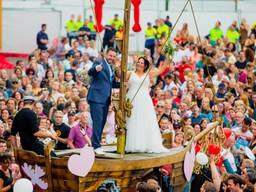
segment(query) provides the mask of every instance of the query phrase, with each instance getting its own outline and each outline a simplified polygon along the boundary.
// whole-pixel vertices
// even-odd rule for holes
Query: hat
[[[225,88],[225,84],[224,83],[220,83],[218,86],[218,88]]]
[[[26,96],[23,98],[23,101],[30,101],[35,102],[36,99],[32,96],[30,95]]]

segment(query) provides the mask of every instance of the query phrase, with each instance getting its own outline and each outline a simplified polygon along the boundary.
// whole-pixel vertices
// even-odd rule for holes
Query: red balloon
[[[201,146],[198,144],[195,145],[195,150],[196,154],[201,150]]]
[[[225,128],[224,127],[223,132],[227,140],[231,135],[232,133],[231,129],[227,128]]]
[[[133,0],[131,1],[134,7],[134,23],[133,28],[132,28],[134,32],[139,32],[141,31],[140,20],[139,22],[140,18],[140,7],[139,9],[141,2],[141,0]]]
[[[95,28],[97,32],[102,32],[104,28],[101,23],[102,21],[102,16],[103,8],[104,0],[94,0],[95,3],[94,12],[95,10],[96,24],[94,27]]]
[[[210,144],[208,148],[208,151],[210,155],[216,155],[220,153],[220,147],[214,144]]]
[[[217,167],[222,167],[223,161],[224,161],[224,157],[222,155],[218,160],[216,164]]]
[[[219,154],[221,150],[219,146],[215,145],[214,152],[215,155],[218,155]]]
[[[210,144],[208,148],[208,151],[210,155],[214,154],[214,144]]]

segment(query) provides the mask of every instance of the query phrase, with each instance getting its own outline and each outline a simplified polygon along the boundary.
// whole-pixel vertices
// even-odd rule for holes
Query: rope
[[[201,48],[202,46],[202,42],[199,30],[198,24],[196,19],[194,10],[192,2],[192,0],[189,0],[190,5],[193,17],[193,19],[195,23],[196,29],[200,44],[201,44]],[[214,85],[210,74],[209,71],[208,65],[206,65],[206,69],[208,74],[208,76],[212,85]],[[214,97],[214,99],[216,94],[215,92],[215,88],[213,87],[212,89]],[[206,55],[204,50],[202,47],[202,54],[205,55]]]
[[[170,30],[170,33],[167,38],[164,42],[164,46],[163,44],[161,51],[162,52],[169,39],[170,38],[173,31],[182,15],[186,8],[188,3],[189,3],[190,0],[187,0],[187,1],[178,17],[177,18],[173,26]],[[149,74],[149,73],[153,67],[153,65],[151,65],[148,70],[143,80],[140,85],[135,94],[131,100],[131,104],[137,95],[142,86],[146,79]],[[158,60],[160,56],[158,56],[157,60]]]

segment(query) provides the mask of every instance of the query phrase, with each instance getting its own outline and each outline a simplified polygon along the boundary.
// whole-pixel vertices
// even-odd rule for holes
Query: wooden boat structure
[[[58,158],[51,158],[50,155],[51,147],[47,146],[45,150],[45,156],[39,156],[33,152],[20,149],[15,149],[15,157],[17,162],[21,167],[25,162],[32,168],[36,166],[36,165],[42,168],[46,174],[39,178],[48,184],[47,190],[43,190],[36,186],[35,187],[35,191],[60,192],[92,192],[97,190],[105,180],[112,179],[116,181],[117,185],[123,192],[130,191],[135,192],[134,188],[137,182],[147,178],[152,174],[154,168],[158,168],[168,164],[172,164],[172,169],[171,182],[175,192],[182,192],[185,182],[183,171],[183,163],[186,152],[190,150],[192,142],[199,141],[204,138],[211,131],[216,128],[219,122],[214,123],[193,138],[191,140],[185,148],[170,149],[170,152],[157,154],[155,153],[143,153],[125,154],[125,118],[128,113],[129,104],[125,98],[125,86],[127,67],[129,36],[129,28],[131,0],[125,0],[124,23],[124,38],[122,44],[121,77],[121,85],[119,95],[118,108],[116,112],[117,131],[118,133],[117,148],[114,149],[117,152],[113,152],[113,148],[106,145],[105,149],[111,151],[103,156],[97,156],[95,161],[88,175],[81,177],[73,175],[68,169],[68,162],[69,156],[65,155]],[[171,135],[164,135],[166,148],[170,145]],[[22,176],[26,177],[25,172]]]
[[[123,157],[119,154],[115,153],[106,153],[106,155],[100,157],[96,157],[94,164],[88,175],[84,177],[79,177],[72,174],[67,168],[67,164],[69,156],[63,156],[59,158],[51,158],[49,154],[50,149],[46,146],[45,152],[45,156],[39,156],[33,152],[20,149],[15,150],[16,161],[21,165],[25,163],[33,167],[36,165],[44,169],[46,174],[40,179],[48,183],[48,189],[43,191],[51,192],[55,191],[62,192],[70,191],[77,192],[92,192],[97,190],[105,180],[112,179],[116,181],[118,187],[123,191],[134,191],[134,188],[137,182],[142,180],[147,177],[152,173],[153,168],[157,168],[167,164],[173,164],[173,169],[171,177],[171,181],[175,191],[179,192],[183,189],[185,182],[183,171],[183,163],[186,152],[190,149],[192,141],[185,148],[179,149],[172,149],[167,153],[147,153],[125,154]],[[196,136],[194,137],[193,141],[197,141],[203,138],[219,124],[215,122],[206,129]],[[43,190],[35,188],[35,191],[41,191]]]

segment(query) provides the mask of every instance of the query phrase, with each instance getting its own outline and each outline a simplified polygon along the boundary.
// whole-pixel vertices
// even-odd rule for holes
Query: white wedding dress
[[[149,94],[150,81],[148,75],[143,84],[132,102],[133,107],[132,110],[131,117],[127,119],[127,125],[126,148],[126,152],[142,152],[155,153],[168,152],[168,149],[164,148],[162,143],[162,139],[156,115],[152,100]],[[132,72],[128,82],[128,88],[127,97],[131,100],[134,96],[140,85],[145,77],[146,74],[140,77],[134,72]]]

